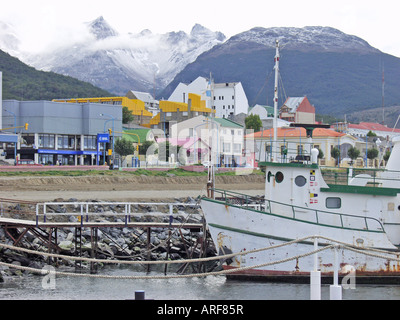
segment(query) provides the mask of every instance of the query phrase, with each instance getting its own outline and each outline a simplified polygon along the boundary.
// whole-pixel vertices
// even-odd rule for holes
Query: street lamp
[[[106,116],[110,117],[112,121],[112,158],[113,162],[112,160],[112,164],[114,167],[114,158],[115,160],[114,155],[114,124],[115,118],[111,115],[103,113],[100,113],[100,115],[101,117]],[[106,121],[104,125],[104,132],[105,130],[105,124],[108,122]],[[108,121],[110,121],[109,119]]]
[[[12,112],[6,109],[3,111],[5,111],[13,115],[14,117],[14,126],[15,134],[17,134],[17,122],[15,113]],[[17,142],[15,142],[14,145],[14,153],[15,165],[17,165]]]

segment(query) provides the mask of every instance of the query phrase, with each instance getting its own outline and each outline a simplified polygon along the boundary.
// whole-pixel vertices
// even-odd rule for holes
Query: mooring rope
[[[180,275],[174,274],[169,275],[131,276],[100,275],[96,274],[88,274],[46,270],[0,262],[0,265],[21,270],[28,271],[33,273],[61,275],[65,276],[82,277],[113,279],[163,279],[180,278],[201,277],[221,275],[269,266],[287,262],[292,260],[299,259],[333,248],[340,248],[350,250],[357,253],[371,256],[387,260],[400,262],[400,258],[396,258],[382,254],[372,253],[378,251],[382,253],[396,254],[388,251],[378,250],[371,248],[361,249],[351,245],[322,236],[310,236],[276,245],[247,251],[212,257],[193,259],[158,261],[129,261],[113,260],[97,259],[81,257],[68,256],[43,252],[39,252],[32,250],[13,246],[0,243],[0,247],[30,253],[47,256],[48,257],[54,257],[71,260],[80,260],[90,262],[112,263],[125,264],[167,264],[193,262],[203,262],[231,258],[237,256],[268,250],[290,245],[310,239],[319,238],[339,244],[324,244],[324,247],[305,253],[283,259],[250,266],[227,269],[218,271]]]
[[[71,256],[52,253],[46,252],[40,252],[33,250],[25,248],[0,243],[0,247],[7,249],[19,251],[32,254],[41,255],[46,257],[50,257],[59,258],[67,260],[78,260],[88,262],[108,263],[113,264],[128,264],[132,265],[137,264],[175,264],[179,263],[202,262],[206,262],[216,260],[227,259],[243,255],[274,249],[292,244],[303,241],[313,237],[305,237],[303,238],[294,240],[280,244],[275,245],[251,250],[210,257],[191,259],[169,260],[145,261],[116,260],[102,259],[91,258],[75,256]]]
[[[326,250],[333,248],[336,245],[332,245],[323,247],[304,254],[294,256],[275,261],[249,266],[210,272],[189,274],[180,275],[174,274],[168,275],[134,276],[127,276],[105,275],[91,274],[75,273],[59,271],[54,271],[47,269],[40,269],[28,267],[20,266],[13,265],[8,263],[0,262],[0,265],[6,266],[11,268],[15,268],[20,270],[29,271],[33,273],[39,273],[43,275],[49,274],[66,276],[79,277],[99,278],[106,279],[167,279],[182,278],[203,277],[212,276],[223,275],[236,272],[244,271],[250,269],[259,268],[272,265],[286,262],[304,257]]]

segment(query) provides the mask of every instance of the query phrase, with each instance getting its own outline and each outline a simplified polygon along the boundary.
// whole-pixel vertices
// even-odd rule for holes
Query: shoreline
[[[33,202],[28,205],[34,213],[35,203],[46,202],[110,201],[115,202],[189,202],[194,203],[198,197],[206,194],[207,176],[105,176],[97,175],[95,176],[80,176],[76,177],[66,176],[42,176],[0,177],[0,202],[7,204],[7,200]],[[100,257],[111,259],[115,256],[135,257],[140,260],[145,260],[149,258],[148,240],[145,232],[139,229],[121,228],[101,228],[99,237]],[[204,236],[203,232],[193,233],[183,229],[180,236],[172,232],[170,256],[166,254],[168,246],[165,242],[168,237],[167,231],[159,228],[152,228],[150,238],[152,250],[159,246],[158,251],[151,251],[150,260],[163,260],[168,259],[179,260],[183,258],[188,258],[185,245],[190,244],[196,244],[192,249],[196,256],[201,256],[196,242]],[[224,189],[251,195],[262,195],[264,191],[264,177],[260,175],[249,175],[245,176],[216,176],[216,188]],[[42,268],[45,264],[45,259],[39,258],[32,258],[25,254],[21,255],[8,250],[0,250],[0,260],[18,265]],[[75,254],[74,250],[77,240],[72,231],[62,227],[58,232],[58,244],[65,253]],[[45,242],[28,234],[22,238],[23,246],[31,247],[37,250],[48,250]],[[8,268],[0,267],[0,282],[6,277],[25,274]],[[207,255],[216,256],[215,247],[208,233],[206,237],[208,242]],[[98,203],[101,212],[115,212],[115,207]],[[4,229],[0,227],[0,237],[7,244],[13,243],[6,234]],[[85,244],[90,244],[92,234],[85,229],[82,235]],[[165,222],[171,221],[168,212],[163,212],[162,216],[155,216],[154,219],[161,219]],[[143,206],[139,205],[140,209],[151,215],[152,206]],[[191,217],[200,222],[202,218],[199,211]],[[84,253],[88,257],[90,247],[86,247]],[[8,210],[15,210],[15,204],[11,204]],[[183,222],[181,218],[175,217],[177,222]],[[68,261],[62,266],[72,266]],[[54,210],[60,210],[57,205]]]
[[[168,199],[187,197],[198,198],[196,197],[206,195],[207,176],[169,176],[165,177],[155,176],[81,176],[77,177],[65,176],[58,177],[50,176],[39,177],[33,176],[24,176],[22,177],[0,177],[0,198],[7,199],[39,202],[50,201],[57,199],[75,199],[79,201],[95,200],[129,202],[136,202],[141,200]],[[265,177],[260,175],[244,175],[242,176],[217,176],[215,186],[218,188],[251,195],[262,195],[264,191]]]

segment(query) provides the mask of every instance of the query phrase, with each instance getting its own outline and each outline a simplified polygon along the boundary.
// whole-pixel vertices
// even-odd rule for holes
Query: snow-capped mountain
[[[9,24],[0,21],[0,49],[7,52],[11,55],[16,55],[20,52],[19,51],[20,42],[16,33],[13,27]]]
[[[311,26],[307,26],[302,28],[290,27],[277,27],[265,28],[257,27],[238,34],[230,38],[226,44],[232,44],[233,47],[239,42],[251,42],[269,47],[274,47],[276,40],[279,40],[280,47],[290,50],[310,51],[331,52],[346,52],[375,53],[379,51],[371,46],[364,40],[356,36],[346,34],[339,30],[331,27]]]
[[[382,105],[382,71],[380,67],[384,62],[385,70],[385,104],[398,104],[400,93],[396,86],[400,81],[400,59],[382,52],[358,37],[346,34],[336,29],[327,27],[281,28],[263,28],[257,27],[234,36],[223,43],[203,53],[192,63],[186,66],[163,91],[161,95],[167,98],[180,83],[189,83],[199,76],[208,77],[211,72],[215,83],[240,81],[246,93],[250,106],[257,104],[270,105],[273,97],[275,44],[278,38],[281,49],[280,77],[281,93],[279,102],[282,106],[287,95],[297,97],[307,96],[316,109],[316,113],[339,115],[369,107]]]
[[[137,34],[120,34],[107,23],[102,16],[86,25],[88,33],[82,40],[71,46],[60,47],[51,52],[42,53],[37,55],[25,54],[20,56],[21,60],[38,69],[46,71],[51,71],[76,78],[90,83],[115,94],[124,95],[130,90],[153,92],[162,89],[188,64],[196,60],[197,56],[225,40],[225,36],[219,32],[213,32],[200,25],[196,24],[189,34],[182,31],[163,34],[154,34],[149,30],[144,30]]]

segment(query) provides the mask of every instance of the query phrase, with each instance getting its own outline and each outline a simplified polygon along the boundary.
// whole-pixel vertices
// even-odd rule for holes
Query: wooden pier
[[[150,260],[151,244],[150,238],[152,228],[164,228],[169,230],[169,237],[167,243],[167,258],[169,254],[171,230],[178,228],[183,241],[181,229],[188,229],[193,232],[203,232],[203,237],[195,243],[196,249],[200,241],[200,256],[205,257],[207,247],[206,234],[206,227],[204,219],[201,223],[173,222],[173,218],[179,216],[175,207],[198,207],[198,204],[178,203],[165,203],[137,202],[131,203],[125,202],[121,203],[111,202],[69,202],[25,203],[24,204],[34,206],[35,210],[24,211],[22,215],[31,219],[20,219],[3,217],[4,206],[2,201],[2,217],[0,217],[0,226],[4,229],[5,233],[13,242],[14,246],[21,245],[21,240],[29,233],[43,242],[47,247],[49,253],[58,253],[62,251],[58,244],[57,230],[61,228],[75,228],[75,256],[82,256],[82,229],[90,228],[91,258],[97,258],[98,246],[98,228],[139,228],[147,232],[147,260]],[[168,206],[168,213],[152,212],[139,213],[134,210],[139,206]],[[96,212],[96,206],[109,206],[118,207],[121,212],[108,213],[104,212]],[[157,218],[165,220],[167,216],[170,222],[142,221],[135,221],[139,217]],[[62,212],[54,212],[54,206],[67,208]],[[95,263],[90,265],[91,273],[96,271]],[[81,266],[79,260],[75,265],[78,270]],[[186,253],[191,252],[184,243]],[[16,211],[8,214],[15,215],[21,212]],[[73,209],[68,212],[68,208],[75,208]],[[49,257],[49,263],[53,262]]]

